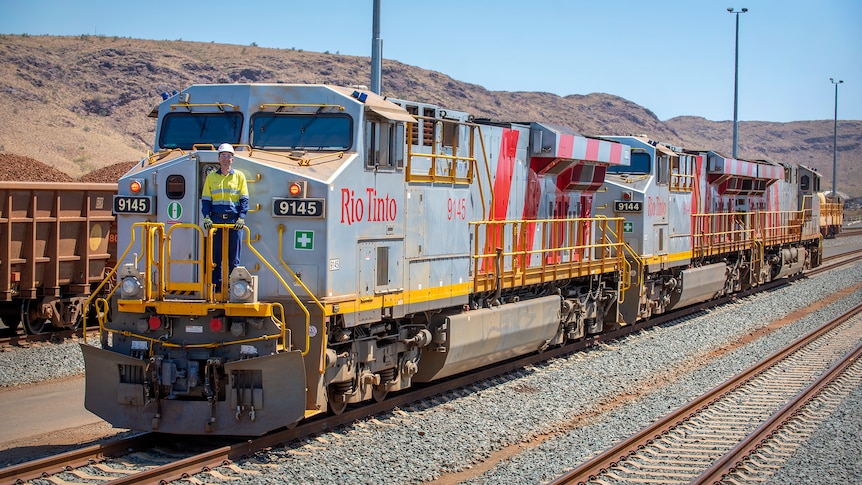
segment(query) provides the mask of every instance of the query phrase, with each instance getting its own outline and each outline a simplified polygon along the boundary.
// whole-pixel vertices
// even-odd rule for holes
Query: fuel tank
[[[497,307],[474,310],[452,315],[442,315],[432,320],[433,343],[424,350],[414,382],[426,382],[478,368],[537,350],[553,339],[560,327],[561,300],[559,296],[549,296],[501,305]]]

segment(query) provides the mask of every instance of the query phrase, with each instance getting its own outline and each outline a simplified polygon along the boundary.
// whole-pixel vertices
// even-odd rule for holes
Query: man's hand
[[[245,222],[243,218],[241,217],[236,220],[234,227],[234,230],[238,231],[242,230],[245,226]]]
[[[212,220],[208,216],[203,219],[201,226],[205,231],[209,231],[212,228],[213,224]]]

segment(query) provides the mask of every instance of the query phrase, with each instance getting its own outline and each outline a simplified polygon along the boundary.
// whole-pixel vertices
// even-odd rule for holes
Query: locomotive
[[[116,427],[180,434],[259,435],[325,412],[340,414],[349,404],[385,399],[389,393],[614,329],[664,311],[750,287],[819,265],[821,239],[816,198],[799,190],[800,168],[763,161],[732,160],[713,152],[684,150],[637,136],[585,137],[566,127],[540,122],[500,122],[425,103],[385,98],[359,88],[324,85],[234,84],[191,86],[166,98],[150,115],[157,117],[154,151],[120,179],[112,206],[117,218],[117,267],[105,278],[117,280],[108,298],[96,298],[101,348],[82,343],[86,377],[85,407]],[[205,175],[218,167],[216,147],[225,142],[235,146],[234,169],[245,173],[251,204],[241,232],[242,263],[223,276],[221,289],[212,285],[212,229],[201,228],[200,197]],[[217,221],[213,229],[234,229]]]
[[[820,265],[822,254],[820,233],[819,175],[811,169],[762,160],[750,161],[728,158],[710,150],[687,150],[640,136],[610,136],[608,138],[631,146],[633,162],[627,166],[609,167],[605,183],[606,191],[599,194],[596,214],[615,215],[625,214],[627,223],[622,236],[633,254],[639,280],[632,288],[621,311],[622,319],[630,322],[694,303],[743,290]]]

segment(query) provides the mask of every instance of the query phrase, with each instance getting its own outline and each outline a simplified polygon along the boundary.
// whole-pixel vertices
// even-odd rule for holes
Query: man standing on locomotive
[[[208,234],[214,223],[219,224],[234,224],[233,230],[228,230],[228,261],[229,265],[228,274],[239,264],[241,251],[240,238],[240,232],[245,226],[244,219],[247,213],[249,205],[249,195],[246,178],[244,174],[231,168],[234,155],[234,148],[229,143],[223,143],[218,148],[218,157],[220,168],[209,173],[204,182],[201,200],[201,208],[204,218],[201,226]],[[221,291],[222,275],[221,263],[222,259],[222,229],[217,229],[211,242],[213,246],[213,254],[215,266],[212,279],[216,294]]]

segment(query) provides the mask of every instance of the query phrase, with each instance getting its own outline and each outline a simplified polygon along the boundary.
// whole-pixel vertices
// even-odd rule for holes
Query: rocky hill
[[[160,92],[178,90],[195,83],[239,83],[250,82],[289,83],[370,84],[370,58],[257,47],[180,41],[155,41],[84,35],[73,37],[13,35],[0,36],[0,153],[29,157],[76,178],[108,166],[139,160],[153,144],[154,120],[146,116],[160,100]],[[550,93],[489,91],[478,85],[461,82],[440,73],[384,59],[382,83],[384,95],[432,103],[485,117],[503,120],[539,120],[568,126],[590,135],[640,133],[681,146],[709,148],[730,155],[732,121],[715,122],[692,116],[661,121],[648,109],[611,94],[597,93],[561,97]],[[785,123],[740,122],[740,158],[765,158],[812,166],[825,175],[825,189],[831,188],[832,156],[832,120]],[[862,196],[862,172],[850,169],[862,160],[862,121],[841,121],[839,127],[839,190],[853,196]]]

